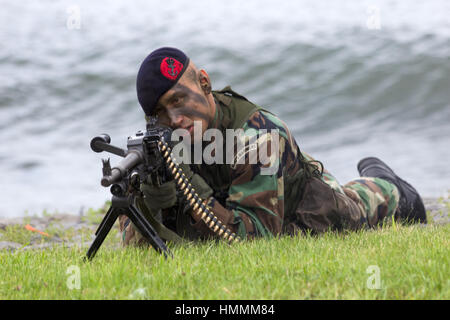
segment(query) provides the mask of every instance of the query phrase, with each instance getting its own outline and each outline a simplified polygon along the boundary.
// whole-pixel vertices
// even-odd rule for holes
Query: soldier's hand
[[[176,190],[175,183],[172,179],[171,181],[164,183],[160,186],[154,186],[150,184],[144,183],[141,186],[141,190],[144,195],[144,199],[145,203],[149,209],[157,211],[160,209],[165,209],[174,206],[177,200],[176,195]]]

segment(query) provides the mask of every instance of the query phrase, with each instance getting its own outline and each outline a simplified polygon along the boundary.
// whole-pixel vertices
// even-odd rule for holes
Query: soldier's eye
[[[174,97],[173,97],[171,102],[173,106],[174,105],[179,105],[183,102],[184,98],[184,95],[178,95]]]
[[[181,97],[176,97],[173,102],[174,105],[177,105],[181,103],[182,99]]]

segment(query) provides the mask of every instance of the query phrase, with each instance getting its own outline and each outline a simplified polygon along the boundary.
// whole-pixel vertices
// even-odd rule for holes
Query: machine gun
[[[152,226],[134,204],[134,197],[140,194],[140,183],[149,179],[155,185],[159,185],[174,178],[167,170],[164,159],[160,153],[159,146],[163,142],[170,140],[171,128],[157,126],[155,121],[149,121],[146,132],[138,131],[134,136],[128,137],[127,150],[111,145],[111,139],[106,133],[93,138],[90,145],[94,152],[106,151],[125,158],[116,166],[111,168],[109,159],[103,160],[103,176],[100,184],[105,187],[111,186],[110,190],[112,197],[110,207],[95,233],[96,236],[87,253],[87,259],[92,259],[117,219],[121,215],[126,215],[152,246],[156,250],[166,256],[172,256],[171,252]]]
[[[116,166],[111,168],[109,160],[103,160],[103,176],[100,184],[105,187],[111,186],[110,190],[112,194],[112,204],[99,226],[95,234],[96,236],[87,253],[87,259],[92,259],[103,242],[119,215],[126,215],[145,238],[149,241],[153,248],[166,256],[172,256],[171,252],[152,226],[134,204],[134,198],[140,194],[140,184],[145,181],[151,180],[152,184],[156,186],[174,179],[178,190],[192,209],[193,213],[201,218],[213,232],[230,242],[239,241],[239,237],[229,229],[215,216],[205,200],[200,197],[184,174],[182,169],[171,155],[170,137],[172,132],[170,128],[158,126],[155,119],[151,119],[147,124],[146,132],[138,131],[135,136],[128,137],[127,150],[114,146],[110,144],[111,138],[106,134],[99,135],[91,140],[91,149],[96,152],[106,151],[125,158]]]

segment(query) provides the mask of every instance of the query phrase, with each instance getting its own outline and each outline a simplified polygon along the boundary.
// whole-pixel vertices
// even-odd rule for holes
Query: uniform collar
[[[216,104],[216,107],[214,119],[212,120],[212,124],[210,128],[220,129],[218,130],[223,131],[228,128],[228,126],[230,122],[229,116],[227,116],[228,112],[226,112],[229,108],[222,100],[220,96],[218,98],[215,94],[214,96],[214,100]]]
[[[223,113],[221,109],[220,103],[214,96],[215,108],[215,113],[213,121],[212,119],[212,123],[210,127],[211,128],[218,128],[220,116],[218,114],[223,115]]]

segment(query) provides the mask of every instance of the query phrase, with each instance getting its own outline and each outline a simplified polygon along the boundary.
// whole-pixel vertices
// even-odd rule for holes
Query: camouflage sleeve
[[[235,152],[234,163],[231,167],[231,173],[232,181],[226,201],[226,207],[222,206],[215,198],[209,197],[208,202],[215,215],[233,231],[242,238],[261,236],[271,236],[281,233],[284,215],[284,174],[290,174],[298,170],[297,157],[298,148],[284,123],[272,114],[264,111],[257,111],[250,118],[243,127],[245,143],[240,145],[235,141]],[[202,229],[206,230],[206,224]]]

